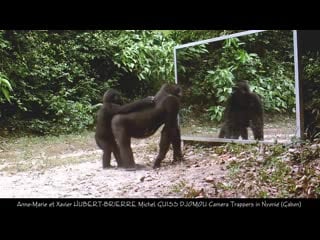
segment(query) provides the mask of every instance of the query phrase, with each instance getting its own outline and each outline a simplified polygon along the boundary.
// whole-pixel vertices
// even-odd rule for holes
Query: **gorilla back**
[[[135,167],[135,164],[131,147],[131,137],[138,138],[145,138],[153,135],[160,126],[164,124],[164,126],[161,134],[160,145],[160,150],[153,167],[159,167],[166,154],[169,149],[170,144],[173,144],[174,158],[175,161],[182,160],[180,131],[177,120],[180,105],[181,89],[178,85],[174,85],[164,84],[155,96],[154,100],[155,102],[155,106],[146,108],[140,111],[124,114],[118,114],[113,117],[111,125],[113,133],[119,145],[121,158],[125,167],[130,168]]]

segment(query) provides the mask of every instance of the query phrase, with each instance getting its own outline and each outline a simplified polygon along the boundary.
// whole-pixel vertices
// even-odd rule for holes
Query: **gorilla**
[[[248,132],[247,128],[250,126],[252,130],[255,140],[263,140],[264,138],[263,130],[264,118],[263,105],[260,96],[250,91],[247,81],[239,81],[233,88],[232,94],[227,101],[226,108],[224,114],[224,122],[222,126],[219,134],[219,138],[225,138],[238,139],[241,135],[242,139],[248,139]]]
[[[121,107],[121,103],[120,93],[114,89],[110,89],[104,93],[103,100],[103,104],[99,110],[97,114],[97,120],[95,137],[96,143],[103,151],[103,158],[102,164],[104,169],[112,166],[110,165],[111,155],[112,151],[117,162],[118,167],[122,167],[122,163],[120,155],[119,149],[115,141],[111,128],[111,121],[114,115],[120,113],[127,113],[137,111],[147,107],[155,105],[153,97],[148,97],[144,99],[135,101],[136,102],[126,104]]]
[[[159,145],[160,149],[158,155],[154,161],[153,168],[159,168],[161,162],[165,157],[171,143],[173,147],[173,154],[174,162],[183,160],[181,148],[181,140],[180,129],[178,125],[178,114],[180,107],[180,100],[182,95],[182,91],[180,86],[173,84],[164,84],[154,97],[155,106],[150,106],[141,110],[125,114],[118,114],[113,117],[111,124],[113,133],[117,142],[118,142],[120,150],[120,159],[121,157],[123,167],[128,168],[135,168],[136,164],[135,163],[131,146],[131,137],[138,138],[145,138],[153,135],[160,126],[164,124],[162,131]]]

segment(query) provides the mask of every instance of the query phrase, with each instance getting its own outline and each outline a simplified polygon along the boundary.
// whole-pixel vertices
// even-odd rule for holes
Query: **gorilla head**
[[[103,96],[103,104],[112,103],[120,105],[122,104],[122,100],[120,96],[120,93],[117,91],[113,89],[110,89],[106,91]]]

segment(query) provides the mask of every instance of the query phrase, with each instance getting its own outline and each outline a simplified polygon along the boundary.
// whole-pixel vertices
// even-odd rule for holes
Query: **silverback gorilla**
[[[171,143],[173,147],[173,155],[174,161],[182,161],[183,159],[181,149],[181,142],[180,129],[178,125],[178,120],[177,118],[180,106],[180,100],[182,93],[180,86],[173,84],[164,84],[154,97],[155,106],[146,108],[142,110],[126,114],[118,114],[113,117],[111,124],[113,133],[119,145],[120,151],[120,155],[122,162],[122,166],[126,168],[135,168],[135,163],[131,146],[131,137],[138,138],[145,138],[153,135],[160,126],[164,124],[161,134],[159,153],[154,162],[153,167],[154,168],[160,167],[160,163],[164,159]]]
[[[99,110],[97,114],[97,123],[96,128],[95,139],[97,144],[103,151],[103,168],[111,167],[110,163],[112,151],[117,162],[118,167],[122,167],[122,161],[121,161],[119,149],[115,141],[111,128],[111,121],[113,116],[118,113],[127,113],[140,110],[146,107],[150,106],[154,106],[154,102],[153,97],[150,97],[120,106],[121,102],[120,93],[113,89],[109,89],[111,90],[106,91],[103,97],[103,105]]]
[[[226,108],[224,114],[224,122],[220,131],[219,136],[221,138],[225,138],[238,139],[241,135],[242,139],[248,139],[248,132],[247,128],[250,126],[252,130],[255,140],[263,140],[264,136],[263,132],[264,116],[262,102],[258,95],[250,91],[247,81],[239,81],[234,87],[231,95],[227,101]]]

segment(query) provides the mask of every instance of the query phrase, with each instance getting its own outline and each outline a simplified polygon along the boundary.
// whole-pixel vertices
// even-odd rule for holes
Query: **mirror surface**
[[[254,122],[257,117],[251,100],[245,94],[236,101],[228,101],[237,82],[244,80],[248,83],[251,92],[260,96],[264,113],[263,129],[265,141],[273,141],[284,142],[289,141],[296,136],[297,129],[296,116],[295,76],[294,67],[293,31],[285,30],[269,30],[236,37],[225,36],[220,38],[211,39],[209,43],[192,46],[181,45],[176,47],[175,51],[176,61],[176,82],[183,87],[183,99],[179,118],[182,138],[187,137],[201,137],[218,138],[222,126],[226,125],[232,129],[235,125],[240,128],[239,122],[246,122],[249,140],[255,140],[252,127],[257,128]],[[237,114],[225,114],[226,105],[232,105],[231,109],[237,109]],[[235,135],[226,137],[236,139]],[[244,139],[240,135],[238,139]]]

